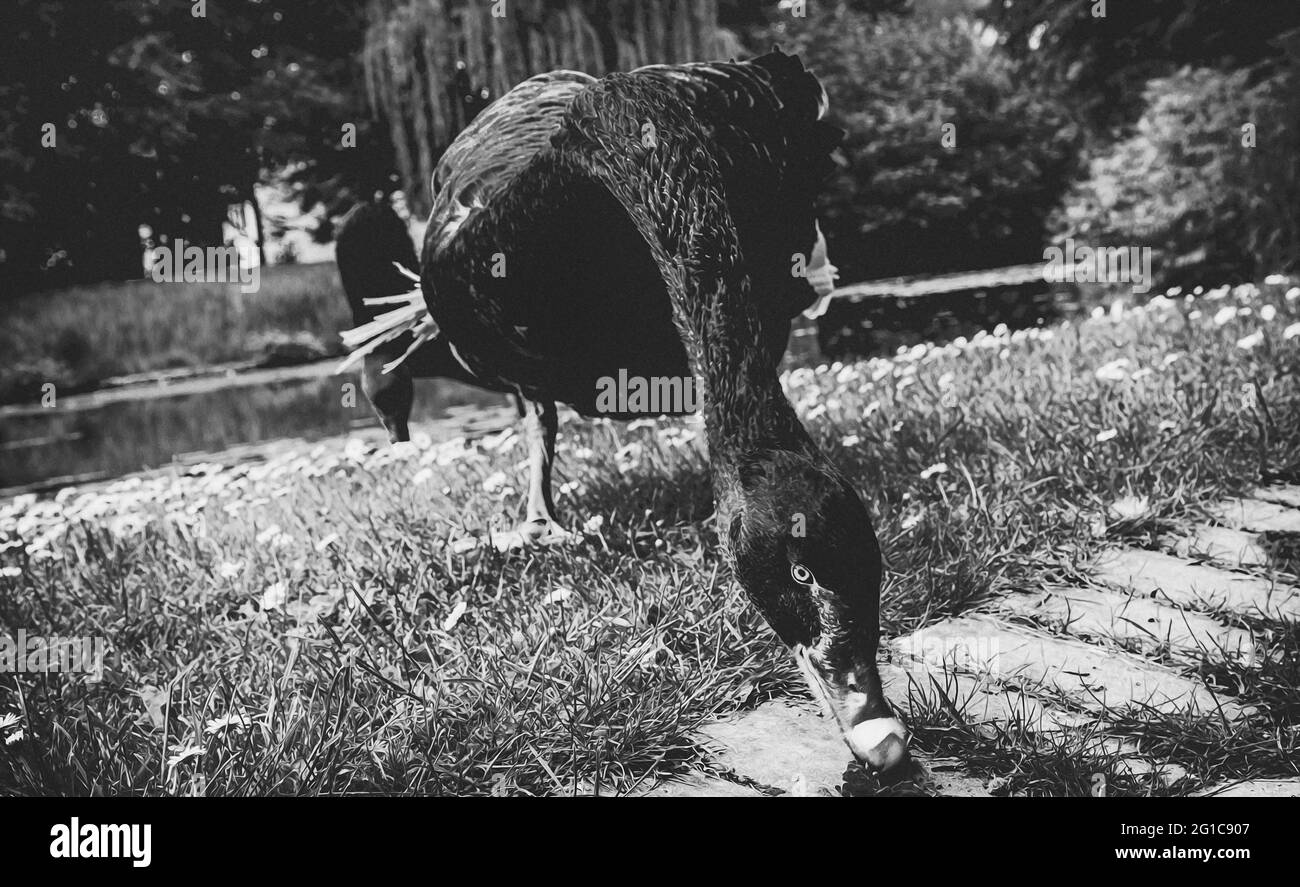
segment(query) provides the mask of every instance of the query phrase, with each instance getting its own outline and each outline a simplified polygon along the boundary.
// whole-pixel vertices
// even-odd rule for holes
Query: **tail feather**
[[[367,305],[394,304],[401,306],[376,316],[373,320],[340,333],[344,344],[353,350],[335,372],[345,372],[359,365],[370,353],[408,333],[412,333],[412,342],[402,355],[384,366],[383,371],[389,373],[423,345],[438,335],[439,327],[429,314],[421,289],[417,286],[407,293],[364,300]],[[406,269],[398,269],[405,274],[410,275]]]
[[[819,79],[805,67],[797,55],[787,54],[775,46],[772,51],[752,60],[752,64],[765,70],[770,78],[771,88],[781,103],[784,115],[791,121],[796,140],[792,148],[800,154],[800,159],[792,168],[801,172],[806,186],[814,193],[835,167],[831,154],[843,141],[846,131],[828,122],[829,99]]]
[[[797,55],[788,54],[775,47],[773,51],[756,58],[751,63],[767,72],[771,89],[779,100],[788,140],[786,150],[789,156],[784,194],[786,205],[799,209],[789,214],[791,239],[796,249],[803,250],[813,234],[813,246],[804,277],[817,297],[811,306],[805,301],[807,290],[797,292],[797,303],[791,314],[803,309],[802,313],[809,318],[818,318],[826,312],[837,280],[837,268],[829,261],[825,237],[815,219],[814,201],[824,181],[837,168],[832,155],[842,142],[846,132],[828,121],[829,101],[823,85]]]
[[[359,204],[339,224],[336,239],[336,256],[339,273],[346,297],[352,310],[354,324],[359,326],[374,317],[374,312],[368,309],[368,301],[374,297],[385,297],[403,293],[411,288],[410,272],[404,272],[402,268],[417,268],[418,262],[415,247],[404,222],[386,202]]]
[[[816,229],[816,240],[806,274],[806,278],[817,294],[817,301],[803,312],[806,317],[815,319],[825,314],[833,295],[839,270],[829,260],[826,241],[818,223]]]
[[[366,357],[409,332],[413,337],[413,345],[405,354],[385,367],[386,373],[437,334],[437,326],[429,316],[419,285],[419,276],[412,270],[418,263],[414,245],[404,221],[383,201],[358,205],[340,222],[336,243],[338,269],[353,315],[354,328],[341,333],[342,342],[354,351],[337,370],[343,372],[360,364]],[[378,306],[391,306],[390,310],[376,313]]]

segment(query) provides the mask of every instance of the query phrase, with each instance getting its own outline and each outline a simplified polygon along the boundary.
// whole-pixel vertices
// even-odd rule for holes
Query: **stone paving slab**
[[[1164,785],[1170,786],[1188,777],[1187,770],[1178,764],[1167,762],[1155,762],[1136,754],[1119,760],[1115,764],[1116,773],[1137,777],[1152,777]]]
[[[713,752],[713,761],[725,770],[757,785],[752,787],[698,772],[659,784],[645,796],[658,797],[749,796],[830,797],[874,795],[989,796],[984,781],[965,772],[959,761],[925,758],[914,754],[910,775],[885,785],[857,765],[835,726],[819,715],[811,703],[784,700],[769,702],[702,728],[700,737]]]
[[[1274,618],[1300,619],[1300,588],[1209,565],[1188,563],[1189,557],[1207,557],[1231,566],[1267,566],[1269,559],[1256,533],[1300,530],[1300,486],[1275,485],[1213,507],[1210,512],[1223,526],[1196,525],[1187,536],[1161,539],[1178,555],[1129,549],[1106,553],[1093,564],[1092,575],[1104,588],[1055,588],[1003,596],[993,603],[993,613],[962,614],[892,641],[881,669],[886,695],[905,718],[914,710],[945,710],[957,721],[976,728],[1041,732],[1088,726],[1107,710],[1131,703],[1237,718],[1244,712],[1232,698],[1214,693],[1200,681],[1109,643],[1193,659],[1226,655],[1254,658],[1254,640],[1246,629],[1224,624],[1203,610],[1222,610]],[[910,777],[884,786],[855,763],[838,730],[808,702],[773,701],[702,728],[699,735],[722,774],[697,771],[663,782],[643,795],[651,797],[738,797],[900,794],[990,797],[989,784],[966,772],[960,760],[928,760],[914,753]],[[1109,736],[1101,724],[1090,749],[1113,760],[1116,772],[1158,778],[1168,785],[1187,776],[1182,767],[1149,759],[1135,739]],[[1218,797],[1300,796],[1300,780],[1255,780],[1204,790],[1199,794]],[[1027,619],[1032,625],[1008,624],[1005,616]]]
[[[1031,619],[1056,631],[1077,636],[1112,639],[1136,645],[1146,654],[1166,650],[1182,658],[1197,662],[1202,657],[1253,661],[1256,647],[1249,631],[1222,625],[1211,617],[1163,604],[1151,597],[1085,589],[1060,589],[1031,594],[1010,594],[997,602],[997,610]]]
[[[1271,560],[1255,534],[1230,528],[1204,525],[1195,525],[1187,536],[1165,537],[1161,541],[1181,557],[1191,557],[1202,556],[1232,566],[1267,566]]]
[[[662,782],[640,796],[661,798],[676,797],[764,797],[763,793],[753,788],[698,772],[693,772]]]
[[[836,795],[840,794],[845,772],[854,758],[836,727],[814,710],[791,701],[771,701],[731,719],[708,725],[699,732],[719,752],[713,759],[720,765],[759,783],[789,792],[798,785],[811,794],[825,789]]]
[[[1226,717],[1238,717],[1241,710],[1228,699],[1215,697],[1204,684],[1120,651],[1010,627],[989,616],[972,615],[945,620],[894,642],[895,650],[934,665],[950,664],[957,670],[975,674],[987,674],[1029,688],[1060,692],[1085,709],[1113,708],[1129,703],[1150,704],[1168,710],[1185,710],[1198,713],[1223,712]]]
[[[1212,797],[1221,798],[1300,797],[1300,779],[1286,780],[1277,780],[1259,779],[1205,789],[1195,794],[1199,797]]]
[[[1276,484],[1261,487],[1252,492],[1251,497],[1289,507],[1300,509],[1300,486],[1288,484]]]
[[[973,727],[1002,728],[1017,724],[1030,732],[1051,732],[1081,726],[1092,719],[1076,712],[1050,706],[1042,700],[1011,687],[1002,686],[987,675],[980,676],[928,667],[916,661],[881,664],[880,670],[886,696],[894,707],[905,714],[916,704],[926,709],[944,707],[961,722]]]
[[[915,783],[925,794],[943,797],[994,797],[989,791],[985,780],[968,775],[960,761],[945,759],[930,759],[919,762]]]
[[[1126,549],[1104,555],[1093,565],[1093,577],[1104,583],[1123,589],[1131,589],[1140,594],[1162,597],[1180,605],[1193,607],[1222,606],[1242,614],[1261,614],[1274,618],[1300,619],[1300,591],[1285,585],[1276,585],[1268,580],[1202,565],[1191,564],[1171,555],[1134,549]]]
[[[1242,498],[1225,501],[1208,510],[1215,519],[1231,528],[1255,533],[1274,532],[1300,533],[1300,510],[1255,498]]]

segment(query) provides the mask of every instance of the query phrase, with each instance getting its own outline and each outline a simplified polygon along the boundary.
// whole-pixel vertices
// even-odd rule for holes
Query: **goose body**
[[[486,386],[514,391],[534,406],[528,418],[532,474],[526,528],[539,537],[559,530],[549,492],[558,400],[588,415],[612,415],[598,400],[602,378],[692,377],[700,382],[722,550],[738,582],[797,658],[812,688],[849,735],[885,737],[876,747],[854,750],[875,767],[891,767],[904,757],[905,733],[884,702],[876,663],[880,554],[863,501],[814,445],[783,394],[776,372],[793,317],[827,296],[834,281],[814,215],[814,201],[842,133],[825,122],[826,93],[798,59],[778,50],[750,61],[650,67],[597,80],[569,71],[532,77],[491,106],[451,145],[435,172],[436,195],[421,257],[419,292],[383,301],[396,307],[351,336],[361,355],[411,333],[410,353],[444,347],[468,376]]]
[[[485,111],[448,150],[435,174],[436,198],[425,240],[423,273],[429,314],[475,376],[521,390],[529,399],[563,401],[585,415],[611,415],[597,405],[598,380],[626,375],[646,378],[685,377],[692,371],[664,280],[643,235],[616,195],[596,179],[568,168],[583,161],[571,144],[582,126],[603,126],[599,110],[583,102],[599,82],[572,71],[532,77]],[[626,76],[629,82],[654,88],[632,132],[634,148],[649,160],[651,143],[671,144],[679,135],[656,123],[655,97],[668,96],[691,109],[720,165],[726,197],[739,229],[739,248],[764,262],[751,264],[752,296],[762,330],[761,347],[775,365],[785,348],[791,318],[815,303],[820,293],[810,278],[792,275],[792,255],[811,257],[819,237],[811,201],[831,165],[829,151],[839,142],[840,131],[818,120],[825,99],[820,86],[793,57],[773,53],[752,62],[648,67]]]

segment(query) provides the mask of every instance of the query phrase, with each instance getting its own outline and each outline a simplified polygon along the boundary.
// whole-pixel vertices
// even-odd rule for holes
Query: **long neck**
[[[814,448],[781,388],[752,286],[765,286],[764,279],[751,280],[742,253],[738,228],[727,199],[720,163],[722,159],[690,110],[668,91],[643,102],[643,111],[628,114],[629,104],[616,104],[604,115],[617,123],[601,130],[601,140],[614,142],[613,148],[584,152],[588,168],[621,203],[643,235],[663,278],[673,308],[673,316],[694,372],[704,385],[705,419],[714,471],[724,471],[747,452]],[[620,143],[640,119],[657,119],[665,138],[652,156],[633,161],[641,153],[638,145]],[[610,87],[612,96],[622,81]]]
[[[703,383],[704,414],[719,527],[729,527],[734,513],[744,510],[745,489],[741,472],[746,457],[764,457],[781,450],[810,452],[816,449],[782,390],[769,353],[745,276],[737,272],[718,279],[719,286],[705,311],[691,316],[691,330],[684,333],[693,368]],[[732,557],[725,530],[721,534],[726,558]]]
[[[728,471],[743,455],[757,451],[813,449],[813,445],[781,390],[740,250],[739,234],[729,208],[717,153],[690,107],[665,86],[616,75],[581,93],[553,147],[534,158],[497,199],[492,218],[470,219],[456,240],[479,242],[473,231],[495,225],[485,242],[510,243],[550,212],[570,200],[575,183],[597,181],[619,201],[651,251],[672,302],[673,316],[696,376],[703,382],[707,433],[714,470]],[[638,140],[645,120],[655,120],[662,139],[649,148]],[[476,258],[465,255],[445,263],[462,270]]]
[[[691,317],[693,347],[688,347],[695,372],[704,383],[704,414],[711,456],[715,462],[728,463],[747,453],[779,449],[800,450],[812,447],[811,441],[782,390],[751,295],[747,278],[737,271],[717,279],[720,286],[706,302],[707,310]]]

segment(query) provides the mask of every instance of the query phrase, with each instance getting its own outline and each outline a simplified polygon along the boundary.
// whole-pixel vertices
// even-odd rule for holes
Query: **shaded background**
[[[417,217],[427,210],[431,168],[452,137],[487,103],[527,75],[561,66],[601,73],[649,63],[749,55],[775,42],[802,54],[826,83],[836,119],[851,133],[826,201],[829,233],[848,278],[980,268],[1041,257],[1043,240],[1066,229],[1151,242],[1183,255],[1208,247],[1206,262],[1243,275],[1295,259],[1296,247],[1299,5],[1287,0],[1153,0],[1109,4],[1098,18],[1095,0],[829,0],[801,4],[748,0],[505,0],[506,17],[494,17],[487,0],[373,0],[365,4],[207,0],[198,18],[191,0],[10,0],[0,32],[0,241],[3,296],[60,285],[140,277],[140,225],[149,226],[155,239],[220,245],[229,204],[247,201],[260,211],[256,185],[284,185],[302,213],[315,211],[311,235],[328,243],[334,219],[375,191],[403,190]],[[1258,126],[1254,150],[1218,150],[1238,143],[1245,122]],[[938,150],[942,124],[956,125],[957,147]],[[41,146],[45,123],[56,128],[57,146]],[[261,234],[265,249],[279,233],[271,222]],[[346,124],[356,127],[355,147],[343,145]]]
[[[118,387],[322,361],[341,354],[338,332],[350,322],[331,257],[334,226],[358,201],[389,200],[417,231],[429,206],[431,169],[458,131],[492,100],[530,74],[561,67],[604,73],[651,63],[751,56],[777,44],[800,54],[826,85],[833,120],[848,132],[820,210],[841,282],[990,269],[1042,260],[1044,246],[1068,236],[1093,246],[1151,247],[1158,286],[1236,283],[1296,269],[1300,248],[1300,7],[1292,0],[808,0],[373,0],[369,2],[229,0],[9,0],[0,19],[0,403],[25,405],[0,417],[0,486],[32,479],[55,450],[66,454],[56,473],[71,473],[96,439],[120,453],[131,448],[108,431],[225,420],[221,434],[189,432],[147,442],[148,461],[125,456],[104,471],[154,463],[212,441],[250,441],[292,432],[286,417],[324,417],[299,424],[313,434],[339,433],[371,420],[365,406],[320,410],[325,373],[295,384],[304,401],[290,409],[278,395],[253,397],[279,414],[251,418],[214,393],[159,424],[106,415],[92,423],[47,422],[28,409],[55,391],[60,399]],[[1060,295],[1044,285],[855,304],[841,302],[792,349],[802,359],[876,353],[927,340],[939,341],[1005,322],[1017,328],[1047,321],[1061,312]],[[221,283],[158,284],[142,278],[148,250],[177,243],[252,245],[265,264],[258,293]]]

